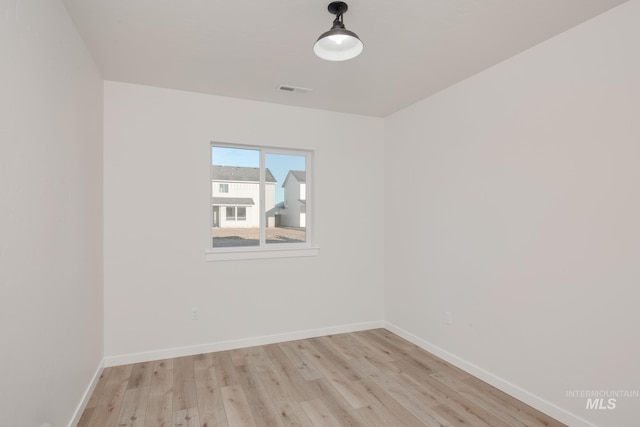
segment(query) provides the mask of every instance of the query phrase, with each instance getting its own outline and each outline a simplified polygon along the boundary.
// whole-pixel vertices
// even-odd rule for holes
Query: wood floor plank
[[[446,404],[438,405],[432,408],[435,412],[453,426],[460,427],[470,426],[477,427],[495,427],[480,420],[473,418],[471,414],[463,411],[459,411]]]
[[[173,396],[171,391],[164,394],[150,394],[148,401],[147,410],[145,414],[144,427],[169,427],[173,425]]]
[[[421,369],[419,364],[416,364],[414,360],[410,359],[391,362],[395,366],[400,367],[403,381],[406,381],[406,386],[418,390],[422,390],[435,398],[431,405],[438,414],[450,420],[457,420],[456,423],[460,423],[472,421],[479,426],[502,427],[512,427],[499,418],[487,411],[482,407],[459,393],[450,385],[437,380],[434,376],[434,372]],[[445,408],[441,408],[444,404]]]
[[[407,359],[410,360],[420,366],[424,369],[428,369],[432,372],[439,372],[451,377],[460,379],[462,380],[470,377],[470,374],[434,355],[416,347],[413,351],[410,351]]]
[[[254,347],[248,349],[248,361],[250,365],[254,368],[256,372],[266,372],[273,371],[274,367],[271,361],[265,351],[264,346]]]
[[[194,357],[184,356],[186,357],[178,357],[173,359],[173,374],[174,382],[187,381],[191,381],[195,379],[195,361]]]
[[[154,361],[152,364],[152,374],[149,387],[149,394],[146,413],[145,412],[144,427],[170,427],[173,423],[173,359]]]
[[[340,352],[335,350],[328,340],[323,337],[311,340],[313,347],[329,361],[334,366],[335,366],[344,377],[352,381],[358,381],[364,376],[356,370],[349,362]]]
[[[197,408],[190,408],[188,409],[183,409],[178,411],[174,411],[174,427],[201,427],[199,418],[199,414]]]
[[[238,349],[229,350],[228,353],[232,361],[234,366],[239,366],[246,365],[248,362],[249,352],[249,348],[242,348]]]
[[[143,427],[147,408],[150,386],[141,386],[143,387],[131,388],[126,390],[117,424],[118,427]]]
[[[99,399],[93,411],[93,413],[88,425],[92,427],[108,427],[115,426],[122,408],[122,402],[124,398],[128,383],[130,374],[132,370],[132,365],[125,365],[110,368],[109,376]]]
[[[318,427],[341,427],[341,425],[325,405],[321,399],[315,399],[309,401],[301,402],[300,404],[313,426]]]
[[[365,378],[360,381],[367,389],[370,394],[375,398],[375,404],[369,406],[375,406],[377,409],[372,412],[388,414],[397,423],[394,425],[400,425],[404,427],[421,427],[425,425],[404,406],[400,404],[397,400],[391,397],[383,388],[378,386],[369,378]]]
[[[474,389],[482,390],[482,396],[486,399],[496,400],[500,403],[499,410],[514,413],[517,418],[523,420],[525,424],[540,425],[553,425],[558,422],[551,417],[518,400],[514,399],[510,396],[494,387],[475,377],[470,376],[462,381],[466,384],[471,386],[465,390]]]
[[[85,427],[89,426],[89,423],[92,416],[93,415],[94,407],[90,407],[92,408],[85,408],[78,423],[76,427]]]
[[[290,373],[295,373],[297,376],[297,372],[293,371],[292,367],[287,361],[286,356],[276,347],[265,348],[265,352],[271,361],[273,366],[273,370],[258,372],[261,381],[265,389],[269,394],[274,402],[279,402],[294,401],[300,394],[296,391],[297,387],[293,384],[289,378]],[[281,366],[282,362],[290,366]],[[280,357],[277,356],[280,352]]]
[[[239,384],[239,383],[235,369],[235,365],[231,357],[231,353],[227,351],[212,353],[211,355],[214,365],[215,373],[220,387],[230,386]]]
[[[391,349],[397,353],[402,354],[402,357],[408,357],[413,352],[420,349],[416,345],[392,333],[385,329],[382,328],[378,329],[374,329],[366,331],[367,336],[371,338],[375,337]]]
[[[323,377],[328,380],[335,389],[342,395],[344,399],[350,403],[353,408],[359,408],[373,403],[369,396],[362,392],[354,385],[352,381],[345,377],[338,368],[312,346],[307,349],[301,351],[312,363],[318,371],[322,373]]]
[[[101,396],[105,386],[108,381],[108,378],[112,368],[104,368],[101,373],[99,377],[98,381],[90,397],[82,415],[78,423],[77,427],[85,427],[89,426],[95,408]]]
[[[251,413],[251,411],[242,387],[243,386],[237,384],[230,386],[222,387],[221,390],[223,398],[223,402],[229,426],[232,427],[256,427],[256,423]]]
[[[278,409],[280,418],[285,426],[296,427],[312,427],[312,424],[304,411],[298,402],[286,401],[278,401],[274,403]]]
[[[210,353],[195,356],[194,361],[196,392],[197,398],[199,419],[202,426],[211,427],[226,427],[228,426],[221,393],[213,360]]]
[[[269,386],[279,389],[274,396],[299,402],[301,401],[312,400],[319,397],[319,395],[309,382],[304,378],[302,373],[294,364],[279,345],[273,345],[271,346],[266,346],[265,350],[276,370],[269,382],[264,382]]]
[[[129,380],[128,384],[127,389],[131,389],[145,387],[150,385],[151,380],[153,372],[153,362],[144,362],[142,363],[137,363],[132,366],[132,371]]]
[[[359,336],[365,338],[368,344],[389,357],[393,360],[401,359],[409,356],[410,352],[416,349],[413,348],[406,352],[402,347],[397,345],[393,342],[378,334],[373,330],[368,330],[363,332]]]
[[[366,354],[378,360],[385,361],[393,361],[399,357],[387,349],[378,345],[377,343],[367,338],[363,333],[353,335],[356,340],[366,349]]]
[[[377,405],[370,405],[356,409],[358,414],[363,421],[365,426],[395,427],[400,425],[404,427],[407,425],[405,424],[399,424],[398,420],[390,413],[385,410],[384,408]],[[421,423],[417,424],[421,427],[425,424]]]
[[[434,396],[424,392],[423,390],[412,390],[400,376],[391,368],[386,368],[387,364],[382,362],[377,366],[373,365],[369,360],[363,358],[360,361],[363,370],[373,382],[383,389],[395,400],[409,411],[425,425],[437,427],[443,425],[448,427],[449,423],[434,412],[429,409],[439,403]]]
[[[385,329],[369,330],[253,347],[108,368],[104,369],[80,419],[78,427],[228,427],[275,426],[320,427],[333,426],[372,427],[377,426],[416,427],[561,427],[566,426]]]
[[[87,409],[95,407],[97,403],[108,380],[109,373],[111,372],[111,368],[104,368],[101,373],[97,383],[89,399],[86,407]]]
[[[316,370],[310,360],[309,361],[301,351],[308,349],[309,344],[303,340],[288,342],[280,344],[280,347],[303,377],[307,380],[319,379],[322,378],[322,374]]]
[[[354,334],[339,334],[335,335],[331,335],[327,337],[334,345],[337,348],[339,348],[346,359],[355,359],[363,357],[369,354],[367,348],[358,340],[354,336]]]
[[[197,418],[197,409],[198,405],[195,378],[194,357],[180,357],[173,360],[173,401],[172,403],[174,423],[179,419],[181,423],[185,423],[189,426],[193,424],[192,419]]]
[[[337,335],[329,335],[322,338],[324,343],[331,348],[341,356],[344,360],[348,361],[362,356],[363,355],[359,352],[343,339],[342,338],[344,334]]]
[[[251,365],[237,366],[238,377],[251,412],[253,416],[254,420],[259,420],[261,424],[270,426],[283,427],[284,425],[281,420],[277,410],[270,396],[259,377],[256,366]]]
[[[359,426],[366,427],[366,426],[354,407],[346,400],[342,396],[331,383],[328,379],[322,378],[324,379],[313,380],[311,381],[319,392],[320,398],[324,404],[331,412],[336,419],[344,426]]]

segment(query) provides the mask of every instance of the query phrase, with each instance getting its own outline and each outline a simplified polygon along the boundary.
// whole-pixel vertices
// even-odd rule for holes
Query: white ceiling
[[[357,33],[364,43],[364,51],[359,57],[347,62],[328,62],[315,57],[312,47],[317,37],[330,28],[334,16],[327,12],[328,0],[63,0],[105,79],[247,99],[383,117],[411,104],[622,3],[627,0],[347,0],[350,10],[343,16],[346,28]],[[291,85],[314,89],[307,94],[278,91],[279,85]]]

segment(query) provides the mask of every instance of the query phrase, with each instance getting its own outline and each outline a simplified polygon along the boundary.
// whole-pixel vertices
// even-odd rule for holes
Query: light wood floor
[[[564,425],[421,349],[384,329],[373,330],[158,361],[105,368],[78,426],[106,427],[145,426],[151,427],[278,426],[393,426],[397,427],[428,426],[508,427],[525,426],[560,426]]]

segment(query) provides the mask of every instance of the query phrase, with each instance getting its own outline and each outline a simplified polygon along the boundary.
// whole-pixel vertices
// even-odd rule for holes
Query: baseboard
[[[188,356],[205,353],[250,347],[316,337],[334,334],[354,332],[358,331],[385,327],[385,321],[378,321],[366,322],[335,326],[330,327],[298,331],[219,342],[144,352],[104,357],[104,366],[108,367],[184,356]]]
[[[572,427],[597,427],[597,426],[519,387],[433,344],[391,323],[385,321],[385,328],[403,338],[459,368],[469,373],[515,398],[548,415]]]
[[[67,427],[75,427],[78,423],[95,388],[97,384],[104,366],[104,360],[99,363],[99,364],[80,402],[77,407],[71,420]]]

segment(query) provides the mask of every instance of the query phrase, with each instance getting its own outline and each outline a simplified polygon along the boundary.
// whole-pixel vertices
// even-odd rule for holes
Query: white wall
[[[105,86],[104,232],[105,236],[105,352],[108,364],[162,355],[161,350],[198,346],[368,322],[382,322],[383,310],[383,209],[372,209],[369,215],[355,222],[345,221],[343,213],[349,205],[361,206],[363,200],[370,200],[373,207],[383,205],[377,188],[383,185],[383,119],[298,108],[106,81]],[[321,253],[317,257],[206,263],[204,251],[209,240],[210,141],[286,147],[315,150],[316,174],[317,238]],[[355,199],[347,192],[336,192],[342,183],[365,179],[374,181]],[[191,307],[199,308],[200,320],[191,320]]]
[[[38,426],[45,421],[57,426],[68,425],[103,357],[102,264],[102,80],[60,1],[42,0],[4,1],[0,2],[0,345],[0,364],[3,368],[0,383],[0,424],[8,426]]]
[[[580,423],[563,411],[567,411],[600,426],[636,426],[640,399],[618,399],[616,410],[585,410],[586,398],[566,398],[566,390],[640,390],[639,340],[640,316],[640,119],[640,1],[634,0],[389,117],[386,123],[385,156],[385,203],[391,211],[386,213],[385,320],[427,345],[436,346],[476,368],[476,372],[510,389],[531,402],[544,406],[574,426]],[[418,212],[418,225],[407,232],[390,213],[403,207],[405,212]],[[445,325],[445,312],[452,312],[452,325]]]

